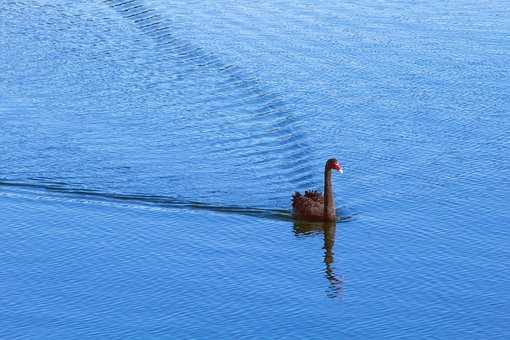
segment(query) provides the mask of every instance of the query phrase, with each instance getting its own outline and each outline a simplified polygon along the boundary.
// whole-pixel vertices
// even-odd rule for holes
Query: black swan
[[[298,192],[295,192],[292,197],[293,217],[298,220],[331,222],[336,221],[335,202],[334,202],[331,178],[331,170],[334,169],[338,172],[344,173],[342,167],[337,160],[332,158],[326,162],[324,173],[324,195],[317,191],[305,191],[304,195]]]

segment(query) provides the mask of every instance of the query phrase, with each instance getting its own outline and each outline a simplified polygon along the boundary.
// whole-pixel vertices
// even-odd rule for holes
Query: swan
[[[343,173],[342,165],[334,158],[331,158],[326,161],[324,173],[324,195],[317,191],[307,191],[303,194],[295,192],[292,197],[292,214],[295,219],[306,221],[314,221],[331,222],[336,221],[335,202],[333,197],[333,193],[331,179],[331,170],[334,169],[338,172]]]

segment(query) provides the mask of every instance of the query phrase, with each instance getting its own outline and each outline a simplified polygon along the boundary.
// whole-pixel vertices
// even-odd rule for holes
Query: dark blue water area
[[[158,0],[54,1],[6,1],[0,5],[0,339],[152,338],[229,339],[249,338],[360,339],[374,338],[501,339],[510,338],[510,246],[510,200],[510,118],[510,19],[505,2],[313,1],[162,1]],[[345,174],[332,177],[339,220],[334,227],[296,222],[290,217],[290,196],[294,190],[321,189],[324,161],[334,155],[344,165]]]

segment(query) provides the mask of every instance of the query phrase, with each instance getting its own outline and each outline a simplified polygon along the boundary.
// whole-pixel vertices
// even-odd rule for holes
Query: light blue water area
[[[503,339],[510,338],[509,249],[510,107],[510,9],[505,2],[313,1],[162,1],[158,0],[56,1],[9,1],[0,2],[0,275],[0,339],[149,338],[374,338]],[[334,155],[344,165],[345,175],[334,175],[335,201],[342,221],[331,227],[293,222],[288,203],[293,190],[321,188],[324,161]]]

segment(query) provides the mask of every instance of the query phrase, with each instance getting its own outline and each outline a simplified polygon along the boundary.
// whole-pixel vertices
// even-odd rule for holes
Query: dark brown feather
[[[324,197],[321,192],[317,191],[305,191],[304,195],[298,192],[295,192],[292,197],[293,216],[298,219],[307,220],[322,220],[324,213]]]

